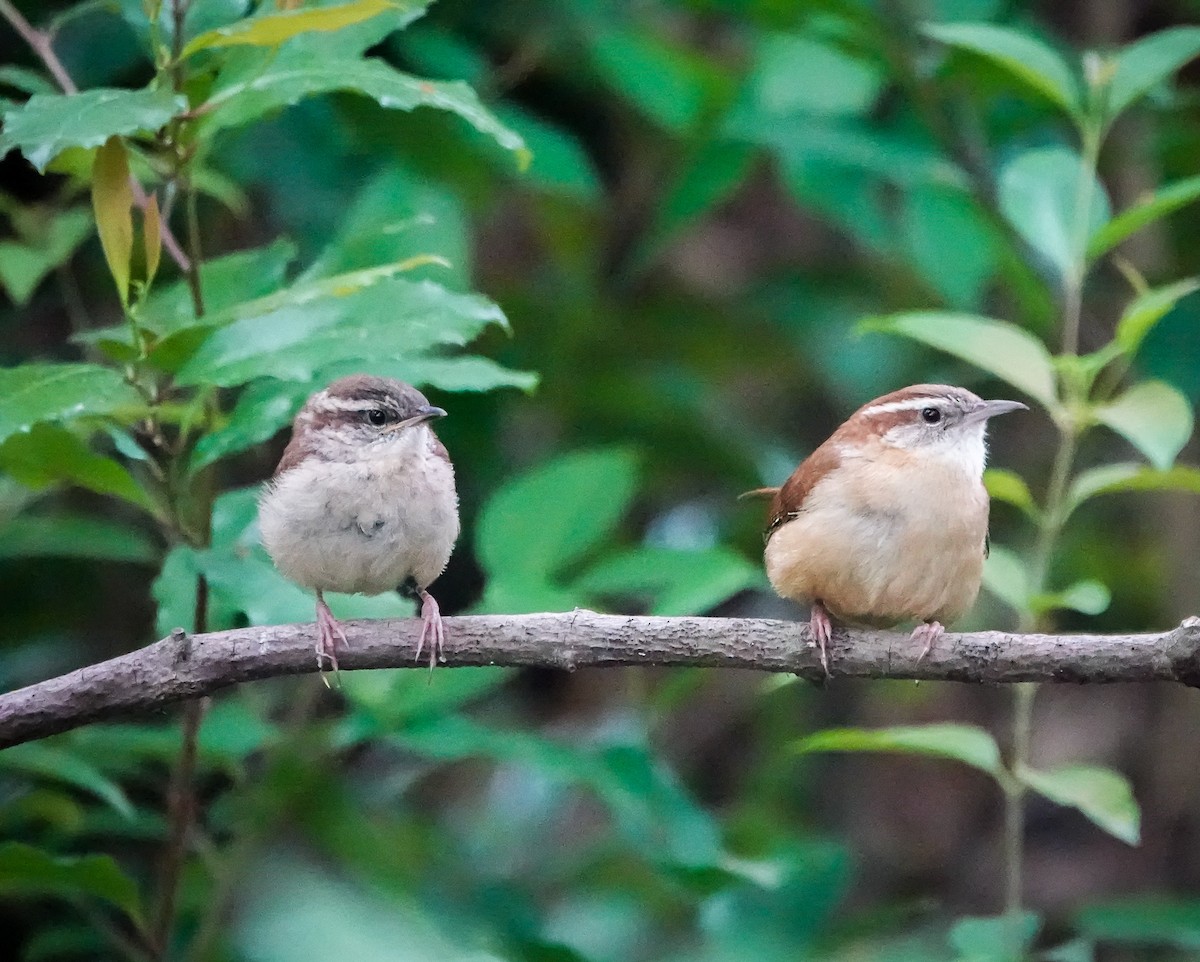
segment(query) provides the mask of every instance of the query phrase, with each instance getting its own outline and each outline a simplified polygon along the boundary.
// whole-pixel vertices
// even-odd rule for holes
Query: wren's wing
[[[764,542],[768,541],[775,530],[798,515],[803,509],[804,502],[817,483],[839,465],[841,459],[832,437],[820,446],[802,463],[777,492],[772,502],[764,537]]]

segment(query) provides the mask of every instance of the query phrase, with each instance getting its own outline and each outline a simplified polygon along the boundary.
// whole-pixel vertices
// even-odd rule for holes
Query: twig
[[[721,667],[795,673],[817,682],[824,676],[806,624],[756,619],[633,617],[605,615],[583,611],[515,616],[472,616],[446,619],[446,658],[449,666],[536,666],[565,669],[635,665]],[[0,696],[0,748],[69,730],[98,720],[159,709],[173,702],[201,697],[241,682],[317,671],[311,623],[240,629],[193,636],[180,632],[140,650]],[[1081,683],[1168,680],[1200,688],[1200,618],[1191,618],[1170,632],[1120,635],[1056,635],[991,632],[946,634],[925,659],[905,633],[836,628],[830,654],[834,685],[840,677],[1000,683],[1031,681]],[[349,647],[338,659],[343,670],[412,667],[419,619],[347,622]]]

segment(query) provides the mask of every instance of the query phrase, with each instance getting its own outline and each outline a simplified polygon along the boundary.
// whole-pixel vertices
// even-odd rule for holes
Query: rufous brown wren
[[[312,395],[294,419],[291,440],[259,502],[259,519],[263,544],[283,575],[316,593],[318,667],[338,668],[337,647],[347,645],[346,633],[322,597],[325,591],[376,594],[411,585],[421,602],[422,627],[415,651],[418,659],[428,643],[430,668],[443,654],[444,633],[438,604],[427,588],[446,567],[460,529],[454,471],[446,450],[428,423],[446,414],[410,385],[387,378],[357,375],[340,379]]]
[[[861,407],[798,467],[782,487],[754,492],[773,495],[765,537],[764,566],[774,590],[784,598],[811,603],[811,630],[828,676],[831,617],[853,624],[888,627],[904,621],[919,621],[912,638],[924,642],[923,659],[948,623],[963,615],[976,601],[987,551],[989,499],[982,480],[986,456],[985,434],[990,417],[1027,407],[1016,401],[987,401],[960,387],[920,384],[889,393]]]

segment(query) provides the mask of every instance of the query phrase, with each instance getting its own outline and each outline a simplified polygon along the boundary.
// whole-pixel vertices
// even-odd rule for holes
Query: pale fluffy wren
[[[355,375],[338,380],[312,395],[295,418],[291,439],[259,502],[259,519],[263,545],[285,577],[316,593],[318,667],[337,667],[337,646],[347,646],[346,633],[325,602],[324,591],[377,594],[411,584],[421,602],[422,628],[417,644],[417,658],[428,643],[430,667],[442,656],[444,636],[439,606],[427,589],[446,567],[460,529],[454,471],[447,452],[428,422],[446,415],[412,386],[389,378]]]
[[[781,597],[812,604],[810,625],[827,675],[829,671],[830,616],[845,622],[884,627],[904,621],[919,621],[913,639],[924,641],[923,658],[949,622],[965,614],[977,599],[987,548],[989,501],[982,479],[986,457],[985,433],[990,417],[1027,407],[1017,401],[986,401],[961,387],[921,384],[885,395],[861,407],[801,464],[781,488],[756,491],[773,496],[765,537],[764,561],[769,581]]]

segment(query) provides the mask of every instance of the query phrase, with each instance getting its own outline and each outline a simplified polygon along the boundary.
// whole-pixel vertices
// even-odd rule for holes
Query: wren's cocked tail
[[[348,647],[346,632],[325,603],[324,592],[380,594],[412,580],[421,603],[422,628],[416,645],[418,659],[428,643],[431,668],[443,655],[444,633],[438,604],[427,589],[446,567],[460,529],[453,466],[429,422],[447,414],[411,386],[388,378],[356,375],[338,380],[310,397],[294,420],[291,440],[260,500],[259,517],[263,543],[279,570],[289,579],[316,593],[318,667],[338,670],[337,647]]]
[[[773,495],[765,536],[764,559],[768,578],[779,596],[812,604],[810,628],[825,671],[829,675],[828,647],[833,633],[830,618],[882,627],[913,620],[920,622],[913,635],[925,644],[920,657],[927,655],[947,624],[971,608],[979,591],[987,548],[989,501],[982,480],[986,457],[985,433],[989,418],[1027,407],[1018,401],[986,401],[960,387],[922,384],[904,388],[865,404],[820,445],[779,489],[754,492]]]

